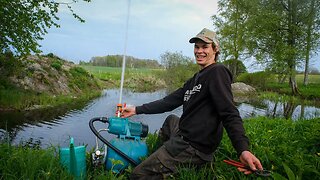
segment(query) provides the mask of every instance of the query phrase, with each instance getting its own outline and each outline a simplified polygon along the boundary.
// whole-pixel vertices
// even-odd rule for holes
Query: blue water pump
[[[141,157],[145,157],[148,153],[148,149],[146,143],[141,139],[147,136],[148,132],[148,126],[140,122],[136,122],[130,121],[128,118],[112,117],[109,118],[103,117],[91,119],[89,123],[90,128],[93,132],[105,145],[105,151],[101,153],[98,149],[98,144],[96,140],[97,146],[96,150],[92,156],[93,162],[95,165],[100,164],[105,164],[107,170],[111,170],[115,172],[119,172],[128,167],[129,163],[134,166],[138,165],[141,161]],[[107,131],[112,134],[118,135],[117,138],[112,139],[110,142],[101,136],[100,131]],[[108,128],[97,131],[92,124],[97,121],[109,124]],[[112,164],[117,161],[123,162],[121,163]]]

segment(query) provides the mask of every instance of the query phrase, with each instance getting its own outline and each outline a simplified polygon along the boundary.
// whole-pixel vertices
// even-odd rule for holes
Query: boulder
[[[255,88],[254,88],[251,86],[241,82],[235,82],[237,83],[233,83],[231,86],[232,88],[232,92],[235,94],[248,94],[256,92]]]

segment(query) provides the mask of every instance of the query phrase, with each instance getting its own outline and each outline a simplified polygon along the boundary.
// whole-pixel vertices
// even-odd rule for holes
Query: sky
[[[42,41],[39,42],[43,54],[52,53],[64,59],[78,63],[82,61],[88,62],[93,56],[120,55],[125,54],[134,58],[160,60],[160,55],[166,52],[180,52],[184,55],[193,58],[193,45],[188,42],[190,38],[194,36],[204,28],[208,28],[213,30],[213,22],[211,16],[217,14],[218,9],[217,0],[93,0],[89,3],[80,1],[71,5],[74,11],[87,22],[81,23],[73,17],[71,13],[66,6],[60,6],[59,19],[60,28],[50,28]],[[249,65],[255,62],[249,59],[244,62],[250,72],[261,70],[261,67]],[[320,70],[320,57],[319,55],[312,58],[310,65]],[[127,40],[126,39],[126,26],[129,3],[130,7]],[[67,2],[72,0],[61,0],[61,2]]]
[[[80,61],[88,61],[95,56],[102,56],[120,54],[124,54],[126,45],[126,55],[138,58],[159,60],[162,53],[169,52],[181,52],[184,56],[193,57],[193,45],[188,42],[190,38],[194,36],[204,28],[213,29],[213,22],[210,17],[217,13],[217,0],[116,0],[93,0],[89,3],[81,1],[72,5],[73,10],[87,22],[81,23],[74,18],[69,10],[61,5],[59,15],[60,19],[58,22],[61,27],[49,29],[43,40],[39,42],[42,47],[40,48],[44,54],[52,53],[64,59],[77,63]],[[127,40],[126,42],[126,26],[129,1],[130,7]]]

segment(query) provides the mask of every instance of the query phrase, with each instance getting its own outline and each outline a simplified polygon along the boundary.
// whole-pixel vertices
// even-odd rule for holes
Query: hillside
[[[85,70],[79,66],[71,62],[62,59],[51,54],[44,56],[31,55],[24,58],[17,59],[10,54],[6,54],[0,56],[0,109],[16,109],[15,105],[12,105],[13,101],[21,101],[20,104],[26,104],[22,101],[31,101],[26,105],[19,105],[23,108],[32,106],[35,104],[42,104],[37,96],[45,95],[46,99],[54,98],[58,96],[66,96],[60,99],[65,99],[67,95],[76,98],[81,98],[84,94],[88,95],[98,91],[101,89],[96,79]]]

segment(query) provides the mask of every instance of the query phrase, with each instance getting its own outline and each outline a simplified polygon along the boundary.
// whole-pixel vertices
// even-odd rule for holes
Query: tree
[[[161,53],[160,59],[162,63],[162,64],[166,69],[165,74],[164,72],[163,77],[166,83],[169,87],[174,89],[182,86],[185,81],[192,77],[192,75],[198,71],[199,69],[198,65],[194,63],[194,61],[189,57],[185,56],[180,52],[173,52],[175,53],[170,52],[166,52],[162,54]]]
[[[182,55],[182,53],[180,52],[173,52],[175,53],[170,52],[166,52],[162,54],[161,53],[160,58],[161,64],[167,69],[171,69],[178,66],[182,65],[186,65],[192,63],[192,59],[189,57]]]
[[[305,57],[305,64],[304,79],[303,84],[306,85],[308,84],[309,61],[312,48],[315,49],[319,46],[319,41],[320,31],[320,22],[319,24],[320,18],[319,20],[320,13],[319,9],[318,11],[316,10],[320,8],[320,4],[319,1],[313,0],[309,0],[312,1],[308,3],[306,9],[307,14],[306,15],[306,36]]]
[[[240,60],[236,61],[236,64],[237,74],[233,74],[234,78],[235,80],[237,76],[242,73],[246,73],[247,71],[245,66],[242,61],[238,61]],[[235,65],[234,64],[235,60],[231,59],[230,60],[226,60],[222,62],[226,67],[230,69],[231,68]]]
[[[78,2],[77,0],[73,0],[69,3],[57,2],[53,0],[0,0],[0,46],[1,50],[0,53],[3,53],[7,51],[11,51],[17,55],[24,55],[32,53],[30,52],[40,53],[38,41],[43,39],[42,37],[47,33],[47,29],[53,26],[58,27],[60,26],[57,22],[59,19],[58,14],[59,10],[59,6],[63,5],[67,6],[75,18],[81,22],[85,22],[72,10],[71,4]],[[83,1],[89,2],[92,0],[84,0]]]
[[[306,34],[307,21],[306,20],[308,14],[306,10],[310,1],[286,0],[279,1],[277,0],[252,0],[250,3],[255,4],[248,12],[248,19],[247,23],[249,31],[247,33],[251,34],[249,49],[252,54],[259,60],[272,66],[276,65],[278,70],[282,68],[281,72],[287,72],[289,77],[289,84],[291,88],[292,94],[298,94],[299,92],[295,77],[296,73],[296,67],[300,65],[305,56]]]
[[[213,21],[219,35],[221,36],[220,41],[222,51],[224,59],[232,59],[231,63],[228,64],[229,68],[233,75],[239,74],[237,67],[238,67],[238,61],[246,58],[245,53],[246,48],[245,43],[245,34],[246,28],[245,23],[247,18],[246,17],[245,9],[247,1],[243,0],[220,0],[218,4],[219,8],[219,14],[212,16]]]
[[[296,68],[302,64],[306,58],[306,68],[309,66],[308,60],[310,55],[319,47],[320,29],[320,2],[315,0],[307,0],[305,1],[293,0],[219,0],[219,11],[217,16],[213,16],[214,24],[217,28],[220,36],[224,56],[228,59],[234,59],[235,62],[240,59],[245,59],[247,54],[251,55],[259,62],[266,65],[266,67],[276,73],[283,73],[289,77],[289,84],[293,94],[298,94],[299,92],[295,77],[296,73]],[[236,71],[235,67],[232,68],[235,69],[230,71]]]

